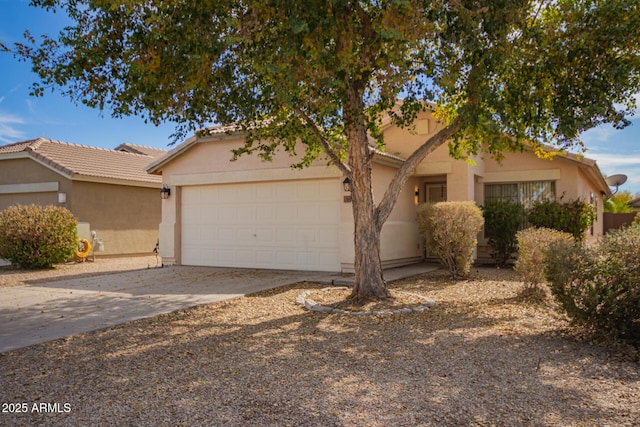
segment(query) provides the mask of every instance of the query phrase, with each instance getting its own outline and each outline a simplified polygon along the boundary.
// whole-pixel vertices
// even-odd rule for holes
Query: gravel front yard
[[[71,277],[76,278],[84,276],[97,275],[152,268],[163,265],[160,257],[151,256],[108,257],[102,258],[98,258],[94,261],[88,260],[84,262],[70,262],[56,265],[54,268],[38,270],[23,270],[11,267],[8,262],[0,259],[0,288],[6,287],[28,285],[46,282],[53,280],[60,280],[66,277]]]
[[[551,302],[535,303],[520,296],[521,285],[512,271],[480,268],[469,281],[451,281],[440,271],[396,282],[391,289],[422,294],[438,302],[435,307],[422,313],[388,316],[352,316],[309,312],[294,303],[302,291],[321,288],[308,282],[224,302],[134,322],[125,325],[39,345],[0,355],[0,395],[4,411],[26,402],[27,414],[0,413],[0,425],[25,426],[41,425],[222,426],[307,426],[640,426],[640,365],[634,349],[584,339],[569,329],[566,320],[550,307]]]

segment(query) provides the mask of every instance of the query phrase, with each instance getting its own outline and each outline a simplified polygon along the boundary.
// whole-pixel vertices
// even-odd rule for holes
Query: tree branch
[[[351,170],[348,165],[343,162],[338,155],[332,148],[329,143],[313,120],[298,107],[293,106],[292,109],[307,125],[311,127],[312,132],[316,135],[323,149],[330,159],[333,164],[343,173],[349,177],[351,174]]]
[[[415,169],[425,157],[447,141],[457,132],[462,128],[463,122],[462,118],[457,118],[451,123],[442,129],[426,141],[415,151],[409,156],[395,174],[376,210],[375,226],[380,230],[394,207],[402,189]]]

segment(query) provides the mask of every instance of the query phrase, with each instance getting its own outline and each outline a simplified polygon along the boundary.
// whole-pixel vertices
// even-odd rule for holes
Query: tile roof
[[[161,183],[161,177],[152,175],[145,172],[145,167],[156,158],[163,154],[167,151],[146,147],[136,146],[130,143],[126,146],[131,150],[113,150],[74,144],[42,138],[24,141],[0,147],[0,155],[24,152],[30,157],[37,161],[46,165],[71,179],[78,176],[100,179],[109,179],[150,183]],[[134,151],[141,151],[145,147],[149,154],[130,152]]]
[[[123,143],[113,149],[116,151],[121,151],[128,152],[136,154],[142,154],[150,156],[155,159],[167,153],[167,150],[151,147],[143,146],[135,144],[127,143]]]

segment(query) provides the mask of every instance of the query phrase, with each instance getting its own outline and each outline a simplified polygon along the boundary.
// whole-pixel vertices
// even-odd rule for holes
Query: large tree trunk
[[[354,90],[349,98],[349,108],[345,108],[346,127],[349,144],[348,162],[351,170],[352,194],[352,205],[354,220],[354,239],[355,257],[354,261],[355,277],[354,289],[349,299],[356,303],[362,303],[368,300],[389,298],[390,294],[386,287],[383,277],[380,255],[380,240],[381,226],[377,227],[376,214],[376,205],[373,197],[372,186],[371,161],[373,157],[369,146],[367,130],[361,113],[364,108],[361,97]]]
[[[456,132],[460,129],[461,121],[457,119],[430,138],[408,158],[396,174],[384,195],[381,203],[377,206],[373,197],[371,166],[372,155],[368,142],[365,125],[346,126],[349,140],[349,166],[351,171],[352,189],[352,205],[354,220],[354,234],[355,256],[354,262],[355,276],[354,288],[349,298],[355,302],[361,303],[369,300],[390,298],[390,294],[384,281],[380,256],[381,232],[383,225],[394,206],[402,189],[411,173],[424,157],[448,140]],[[349,120],[349,124],[355,123]]]
[[[367,161],[369,167],[365,168],[361,176],[357,177],[355,173],[352,183],[352,205],[354,220],[354,234],[355,256],[354,262],[355,274],[355,283],[350,299],[358,304],[368,300],[389,298],[389,294],[383,276],[380,254],[380,238],[381,230],[376,226],[375,215],[375,206],[371,186],[371,174],[370,161]]]

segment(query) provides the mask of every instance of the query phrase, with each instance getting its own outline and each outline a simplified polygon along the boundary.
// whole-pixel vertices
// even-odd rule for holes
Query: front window
[[[533,181],[529,182],[510,183],[500,184],[485,184],[485,202],[496,201],[500,201],[523,204],[525,208],[531,207],[536,201],[549,200],[555,199],[555,181]]]

